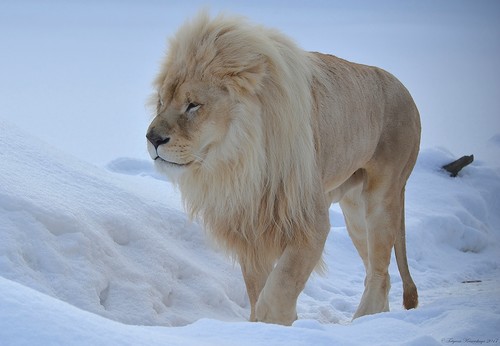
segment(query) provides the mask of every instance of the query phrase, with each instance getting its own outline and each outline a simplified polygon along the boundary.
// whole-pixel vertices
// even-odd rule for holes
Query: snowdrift
[[[38,141],[2,124],[1,128],[0,223],[2,238],[0,245],[0,274],[4,277],[18,282],[83,309],[127,324],[156,325],[184,325],[205,316],[225,320],[242,319],[245,313],[245,291],[237,270],[206,246],[202,229],[189,221],[180,209],[179,199],[166,182],[141,177],[130,179],[66,157]]]
[[[329,270],[325,276],[313,275],[299,299],[298,308],[299,320],[290,328],[245,322],[249,314],[249,306],[239,268],[211,246],[201,227],[187,218],[183,211],[179,192],[155,173],[149,161],[123,158],[113,161],[105,168],[96,167],[69,156],[20,131],[10,124],[0,121],[0,344],[27,344],[234,345],[329,345],[333,344],[352,345],[424,345],[480,340],[500,343],[500,161],[500,141],[495,137],[487,144],[488,160],[476,155],[477,161],[463,170],[457,178],[451,178],[438,167],[454,159],[444,148],[423,151],[407,187],[407,240],[410,269],[419,289],[421,306],[408,312],[401,308],[402,288],[396,265],[391,265],[391,312],[369,316],[350,322],[363,290],[364,268],[346,232],[339,209],[331,207],[332,228],[327,242],[325,258]]]

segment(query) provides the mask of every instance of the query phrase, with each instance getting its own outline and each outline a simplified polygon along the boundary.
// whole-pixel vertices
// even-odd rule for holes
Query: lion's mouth
[[[164,164],[168,166],[173,167],[183,168],[187,167],[193,163],[191,162],[184,163],[180,163],[169,161],[164,159],[158,155],[156,158],[152,159],[156,162],[160,162],[158,163]]]

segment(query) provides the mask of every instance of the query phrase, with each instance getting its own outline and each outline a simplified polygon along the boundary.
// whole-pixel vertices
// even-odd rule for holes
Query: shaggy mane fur
[[[311,118],[313,103],[311,88],[313,76],[306,53],[276,31],[248,24],[243,18],[228,18],[221,16],[210,20],[208,13],[202,13],[192,21],[185,24],[170,41],[169,55],[156,82],[158,89],[166,80],[172,81],[168,87],[175,91],[177,85],[188,79],[208,81],[227,89],[235,100],[234,115],[225,141],[229,144],[215,151],[200,168],[182,175],[178,181],[187,209],[193,217],[200,217],[217,242],[240,260],[245,260],[247,265],[259,266],[261,262],[260,256],[269,256],[274,260],[280,256],[286,244],[306,242],[316,233],[308,228],[314,215],[317,176],[315,147]]]

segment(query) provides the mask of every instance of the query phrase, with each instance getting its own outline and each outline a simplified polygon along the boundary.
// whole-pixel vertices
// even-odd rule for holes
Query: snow
[[[16,29],[1,38],[3,47],[10,47],[0,58],[2,69],[0,117],[0,345],[418,345],[500,343],[500,128],[481,117],[474,121],[485,124],[489,131],[479,131],[474,139],[462,138],[463,147],[471,148],[476,160],[452,179],[439,167],[459,157],[448,147],[458,148],[451,139],[440,137],[440,147],[425,137],[417,165],[407,185],[406,216],[409,266],[420,294],[420,307],[406,312],[402,307],[402,284],[393,258],[391,265],[390,311],[350,321],[363,293],[364,267],[348,236],[338,205],[330,209],[332,229],[328,238],[324,258],[329,270],[323,275],[312,275],[298,301],[298,320],[290,327],[247,322],[250,308],[239,267],[214,247],[199,224],[186,218],[179,192],[154,170],[145,150],[144,135],[148,120],[143,104],[167,35],[193,11],[179,4],[172,7],[175,13],[158,11],[160,3],[106,2],[39,3],[35,2],[0,3],[0,28]],[[329,43],[311,35],[327,22],[315,1],[307,11],[318,15],[318,27],[298,31],[295,23],[308,24],[293,11],[301,7],[293,1],[282,17],[273,4],[260,8],[240,6],[237,11],[282,29],[313,49],[328,51],[344,56],[342,42]],[[436,87],[410,73],[405,75],[405,63],[393,65],[417,93],[417,100],[431,133],[440,127],[446,114],[430,116]],[[345,30],[370,31],[349,17],[337,16]],[[337,4],[343,14],[358,14],[368,26],[368,11]],[[124,50],[128,44],[136,45],[155,28],[156,35],[133,52]],[[40,66],[31,64],[34,58],[24,53],[33,48],[37,49]],[[394,20],[389,25],[398,25],[407,33],[416,30]],[[391,64],[392,59],[374,53],[370,57]],[[91,43],[95,54],[89,61],[84,53]],[[434,13],[428,21],[450,23]],[[110,63],[116,52],[122,53],[123,61]],[[69,75],[81,82],[66,88]],[[454,98],[474,104],[478,99],[464,99],[455,94]],[[233,7],[219,1],[214,9]],[[387,26],[380,25],[375,33],[386,32]],[[165,29],[162,16],[172,19]],[[491,103],[482,110],[499,110]],[[445,111],[446,97],[437,109]],[[133,9],[138,17],[126,19]],[[26,21],[16,27],[21,14]],[[469,7],[468,2],[458,2],[460,7]],[[488,26],[486,16],[481,31]]]
[[[88,164],[44,143],[5,121],[0,121],[0,231],[2,235],[0,246],[0,335],[3,344],[111,344],[228,345],[236,343],[243,345],[303,345],[307,344],[378,345],[437,345],[443,340],[464,340],[468,338],[496,340],[500,323],[500,162],[476,162],[464,169],[457,178],[451,178],[438,167],[454,158],[444,149],[423,150],[407,188],[407,235],[409,263],[420,294],[421,301],[419,309],[406,311],[401,307],[402,288],[397,268],[391,263],[392,287],[390,297],[392,311],[350,321],[362,294],[364,275],[362,264],[341,221],[338,206],[331,209],[332,229],[326,245],[325,261],[329,269],[325,276],[313,275],[299,299],[298,307],[299,319],[291,328],[248,322],[249,306],[239,268],[211,246],[199,225],[186,219],[178,191],[168,182],[155,175],[150,161],[124,158],[116,159],[105,168]],[[500,151],[497,141],[488,141],[488,151]]]

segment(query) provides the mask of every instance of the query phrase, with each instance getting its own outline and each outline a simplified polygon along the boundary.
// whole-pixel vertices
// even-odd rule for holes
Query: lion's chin
[[[188,170],[192,163],[181,164],[167,161],[158,156],[154,161],[155,168],[159,171],[167,176],[172,180],[176,180],[184,173]]]

